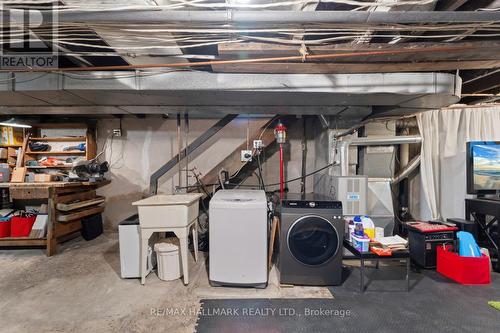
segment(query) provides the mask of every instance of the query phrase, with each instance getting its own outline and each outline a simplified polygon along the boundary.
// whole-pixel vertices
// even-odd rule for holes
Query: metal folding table
[[[356,259],[360,260],[360,291],[364,293],[365,287],[364,281],[365,269],[365,261],[376,261],[376,268],[379,269],[379,260],[405,260],[406,264],[406,290],[409,291],[410,283],[409,275],[410,273],[410,254],[408,250],[400,251],[393,252],[391,256],[380,256],[374,253],[370,252],[361,252],[356,249],[349,241],[344,239],[343,246],[353,254]]]

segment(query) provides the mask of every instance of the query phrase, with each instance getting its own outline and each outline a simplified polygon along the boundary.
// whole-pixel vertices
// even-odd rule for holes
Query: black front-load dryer
[[[280,214],[280,230],[278,263],[279,279],[281,284],[308,285],[315,286],[338,285],[342,283],[342,244],[344,232],[344,221],[342,217],[342,203],[337,201],[332,201],[327,198],[311,194],[304,196],[289,194],[281,201]]]

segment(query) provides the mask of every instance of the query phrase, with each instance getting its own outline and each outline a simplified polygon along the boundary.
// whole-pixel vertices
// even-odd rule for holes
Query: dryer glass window
[[[288,244],[291,254],[299,261],[308,265],[320,265],[326,262],[336,255],[339,247],[339,236],[336,230],[328,220],[318,216],[305,216],[295,222],[289,231],[288,238]]]

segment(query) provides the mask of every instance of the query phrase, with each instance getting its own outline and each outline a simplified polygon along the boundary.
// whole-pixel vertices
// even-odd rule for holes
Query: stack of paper
[[[376,238],[376,242],[380,244],[383,248],[387,248],[393,250],[402,250],[407,248],[408,242],[407,240],[397,235],[393,236]]]

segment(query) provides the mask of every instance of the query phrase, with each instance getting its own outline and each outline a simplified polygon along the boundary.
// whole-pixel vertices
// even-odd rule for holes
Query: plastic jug
[[[364,230],[362,220],[360,216],[355,216],[353,220],[354,224],[354,234],[358,236],[363,236],[364,234]]]
[[[355,229],[354,221],[351,219],[349,219],[347,230],[348,234],[347,233],[347,237],[350,243],[352,241],[351,235],[354,233]]]
[[[372,220],[367,216],[363,216],[361,219],[363,226],[364,232],[370,239],[374,239],[375,237],[375,226]]]

